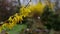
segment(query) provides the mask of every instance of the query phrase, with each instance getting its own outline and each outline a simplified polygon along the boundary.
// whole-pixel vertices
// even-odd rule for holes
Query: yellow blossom
[[[2,27],[1,25],[0,27],[0,32],[1,32],[3,28]]]
[[[33,13],[35,12],[41,14],[42,14],[44,9],[45,5],[44,5],[40,3],[36,4],[35,6],[31,5],[27,7],[24,7],[24,5],[21,9],[20,7],[19,13],[17,13],[12,16],[10,16],[9,20],[8,18],[9,23],[4,23],[2,26],[1,28],[0,26],[0,30],[1,32],[3,26],[4,29],[4,25],[5,26],[10,29],[12,29],[19,21],[22,22],[23,18],[24,16],[24,18],[30,16],[29,14],[33,15],[31,13],[35,14]]]

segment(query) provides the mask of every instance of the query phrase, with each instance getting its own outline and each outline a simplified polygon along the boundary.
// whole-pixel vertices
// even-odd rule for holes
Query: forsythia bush
[[[32,5],[27,7],[24,7],[20,8],[19,13],[14,14],[16,15],[10,16],[10,18],[5,22],[4,23],[4,24],[0,26],[0,32],[6,28],[11,29],[18,23],[20,22],[18,21],[22,22],[23,18],[24,16],[24,18],[28,16],[29,16],[30,13],[35,12],[42,14],[44,9],[45,5],[38,3],[37,5],[33,6]]]
[[[36,4],[38,5],[30,6],[28,7],[31,11],[40,13],[41,14],[42,14],[44,9],[45,5],[44,5],[40,3]]]

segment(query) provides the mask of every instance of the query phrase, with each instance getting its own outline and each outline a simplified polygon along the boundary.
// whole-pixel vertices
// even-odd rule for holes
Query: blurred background
[[[24,18],[24,21],[22,21],[23,22],[23,24],[21,24],[20,23],[14,27],[12,30],[7,30],[9,34],[60,34],[60,31],[58,31],[58,30],[60,30],[60,27],[59,27],[60,26],[60,20],[59,21],[60,17],[57,16],[58,15],[60,16],[60,0],[0,0],[0,22],[3,22],[6,21],[10,16],[14,15],[15,13],[19,13],[19,10],[21,7],[28,5],[29,3],[33,5],[36,5],[39,2],[45,5],[49,5],[50,6],[52,4],[52,9],[53,9],[53,11],[55,14],[52,14],[51,12],[49,12],[49,8],[45,8],[47,12],[48,11],[49,13],[46,12],[46,13],[43,14],[43,16],[40,16],[40,15],[36,14],[33,15],[33,17],[30,18],[29,17]],[[49,18],[44,17],[45,16],[48,14],[50,15]],[[51,20],[48,21],[49,18],[50,18]],[[5,34],[4,32],[6,32],[6,31],[3,31],[4,34]],[[46,19],[45,21],[43,20]],[[52,15],[53,17],[51,17]],[[46,6],[46,7],[48,7]],[[41,21],[43,21],[41,22]],[[47,22],[45,23],[45,22]],[[46,23],[48,23],[46,24]],[[51,25],[51,24],[53,24]],[[49,27],[51,27],[49,28]],[[31,2],[31,3],[30,2]],[[44,10],[45,11],[45,10]],[[50,13],[51,13],[51,14]],[[46,14],[46,15],[45,15]],[[43,18],[42,17],[43,17]],[[56,23],[55,23],[56,22]],[[57,29],[58,28],[58,29]],[[50,30],[51,30],[51,31]],[[57,31],[56,30],[57,30]],[[2,33],[1,34],[2,34]]]

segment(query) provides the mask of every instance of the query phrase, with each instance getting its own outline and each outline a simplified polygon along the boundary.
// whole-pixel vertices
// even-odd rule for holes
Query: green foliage
[[[47,6],[44,11],[44,12],[41,17],[41,20],[43,23],[47,28],[47,29],[51,29],[52,28],[57,31],[60,30],[60,16],[58,14],[54,14],[54,12]]]
[[[8,31],[9,34],[19,34],[20,33],[22,29],[26,29],[27,27],[27,25],[25,24],[21,24],[23,25],[16,25],[13,29]]]

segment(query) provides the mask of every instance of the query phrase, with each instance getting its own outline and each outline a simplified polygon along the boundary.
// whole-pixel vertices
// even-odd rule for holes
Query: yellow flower
[[[21,16],[23,15],[19,16],[19,21],[22,21],[23,20],[23,16]]]
[[[28,16],[31,11],[29,10],[31,9],[25,8],[21,8],[20,11],[21,11],[20,14],[21,15],[25,17]]]
[[[11,17],[7,20],[12,21],[12,17],[14,16],[9,16]]]
[[[0,27],[0,33],[1,33],[3,28],[2,27],[1,25]]]
[[[10,23],[8,28],[11,30],[16,24],[14,23]]]
[[[20,15],[16,14],[14,15],[15,17],[13,18],[16,18],[12,20],[16,20],[18,23],[20,19],[19,20],[20,16],[19,18]]]
[[[5,22],[2,26],[2,27],[5,31],[6,27],[6,23]]]
[[[29,9],[32,11],[37,12],[41,14],[42,14],[45,7],[45,5],[38,3],[38,4],[34,6],[30,6]]]

